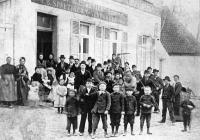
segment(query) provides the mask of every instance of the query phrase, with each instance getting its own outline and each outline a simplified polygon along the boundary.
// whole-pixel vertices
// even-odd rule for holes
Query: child
[[[135,119],[135,113],[137,105],[137,102],[135,96],[133,96],[133,90],[135,89],[131,88],[127,88],[126,90],[124,102],[125,113],[124,118],[124,132],[123,136],[126,136],[127,132],[127,126],[129,122],[131,130],[131,135],[134,135],[133,131],[133,127]]]
[[[184,130],[182,130],[182,132],[186,132],[187,131],[187,127],[188,125],[190,131],[191,129],[191,112],[195,107],[195,106],[191,100],[190,102],[190,94],[188,93],[187,92],[185,88],[183,86],[182,91],[182,92],[186,94],[186,95],[185,99],[181,102],[181,107],[183,108],[182,112],[183,120]]]
[[[145,86],[147,87],[144,87],[144,91],[145,95],[143,95],[140,99],[141,110],[140,123],[140,131],[139,135],[142,135],[143,131],[144,120],[145,121],[146,119],[147,125],[147,134],[151,135],[152,133],[150,131],[150,124],[151,118],[152,108],[153,106],[157,108],[157,106],[155,100],[153,96],[151,96],[151,92],[152,92],[150,87],[149,86]]]
[[[74,95],[76,95],[76,91],[74,89],[70,89],[69,92],[69,94],[67,95],[69,95],[66,100],[65,109],[67,116],[67,128],[66,126],[68,136],[70,136],[70,134],[71,124],[73,127],[73,135],[76,136],[77,136],[76,132],[77,126],[78,120],[77,122],[78,110],[78,104],[79,98]]]
[[[35,107],[38,106],[39,102],[39,97],[38,93],[39,89],[38,83],[34,82],[33,81],[29,87],[30,89],[28,93],[28,100],[30,101],[29,104],[31,107]]]
[[[75,76],[74,72],[71,72],[69,76],[68,78],[67,76],[67,88],[70,89],[74,89],[74,82]]]
[[[106,83],[104,82],[100,82],[99,85],[99,90],[97,92],[97,96],[98,94],[97,100],[91,112],[93,113],[92,116],[93,123],[92,126],[92,139],[94,139],[95,138],[96,130],[97,129],[100,118],[101,117],[103,125],[104,132],[104,136],[107,138],[108,137],[107,130],[107,115],[111,105],[111,100],[110,95],[106,90]]]
[[[109,113],[110,113],[111,126],[112,130],[112,134],[111,136],[113,137],[118,135],[118,131],[120,123],[121,117],[121,115],[124,115],[124,98],[121,92],[120,91],[120,85],[116,83],[116,84],[113,85],[113,91],[114,91],[111,95],[111,105]],[[115,133],[114,131],[115,128]]]
[[[58,113],[61,113],[62,114],[64,109],[65,101],[66,101],[67,89],[64,85],[65,82],[63,78],[60,78],[59,82],[59,86],[58,84],[55,90],[56,94],[55,95],[54,107],[58,108]]]

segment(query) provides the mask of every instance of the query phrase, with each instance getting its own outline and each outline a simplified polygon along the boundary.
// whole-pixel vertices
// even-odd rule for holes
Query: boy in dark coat
[[[109,91],[107,92],[112,93],[113,91],[113,87],[112,87],[114,83],[114,81],[112,79],[112,73],[109,71],[108,71],[104,74],[106,75],[105,79],[106,87],[106,91]]]
[[[140,122],[140,135],[142,135],[143,131],[144,122],[146,119],[147,125],[147,134],[153,134],[150,131],[150,123],[151,119],[152,107],[155,106],[153,107],[157,108],[157,105],[154,98],[151,94],[151,92],[152,92],[150,87],[148,86],[144,87],[144,89],[145,95],[142,96],[140,100],[141,109]]]
[[[77,122],[78,110],[78,105],[79,99],[80,98],[76,97],[76,91],[72,89],[70,89],[69,92],[68,96],[69,95],[66,100],[65,110],[67,115],[67,128],[66,126],[68,136],[70,136],[70,134],[71,124],[73,127],[73,134],[74,136],[78,135],[76,133],[77,126],[78,120]]]
[[[125,114],[124,117],[124,132],[123,136],[126,136],[127,132],[127,126],[129,122],[131,130],[131,135],[134,135],[133,130],[133,126],[135,118],[135,113],[137,106],[137,102],[135,96],[133,96],[133,90],[135,89],[131,88],[127,88],[126,91],[124,101]]]
[[[184,99],[181,103],[181,107],[183,108],[182,112],[183,120],[184,130],[183,128],[182,132],[186,132],[187,130],[187,128],[188,126],[190,131],[191,129],[191,112],[195,107],[195,106],[191,100],[190,102],[190,97],[189,92],[188,94],[185,88],[182,88],[182,93],[183,91],[186,95],[185,100]]]
[[[106,83],[104,82],[100,82],[99,85],[99,90],[97,92],[97,100],[94,107],[93,108],[91,112],[93,113],[92,116],[93,123],[92,125],[92,129],[93,133],[92,136],[93,140],[95,138],[96,130],[98,128],[98,124],[101,116],[102,124],[103,122],[104,135],[107,139],[108,136],[107,131],[107,116],[109,109],[110,111],[111,101],[110,95],[106,90]]]
[[[165,123],[166,119],[166,117],[167,109],[168,109],[171,121],[172,121],[172,124],[176,123],[175,122],[174,112],[173,105],[175,94],[174,89],[170,84],[170,80],[169,76],[166,76],[164,80],[165,84],[164,89],[163,87],[162,100],[163,104],[162,111],[162,121],[161,119],[160,123]]]
[[[81,86],[79,90],[80,98],[80,106],[82,111],[81,112],[81,119],[79,128],[80,136],[83,136],[84,131],[85,127],[85,124],[87,116],[88,116],[88,132],[90,136],[92,132],[92,115],[91,111],[95,104],[97,98],[97,94],[93,94],[96,92],[96,88],[93,87],[92,79],[88,79],[85,86]]]
[[[124,98],[122,94],[121,92],[120,94],[120,85],[116,83],[116,84],[113,85],[113,90],[114,92],[110,94],[111,98],[111,105],[109,113],[110,113],[111,126],[112,130],[112,137],[118,135],[118,130],[120,125],[121,115],[124,115]],[[114,130],[115,128],[115,132]]]

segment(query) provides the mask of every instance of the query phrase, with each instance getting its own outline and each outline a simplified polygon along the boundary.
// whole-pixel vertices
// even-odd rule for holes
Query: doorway
[[[53,34],[52,32],[38,31],[37,32],[37,55],[38,57],[41,52],[44,56],[44,59],[47,60],[50,53],[52,53],[52,34]]]
[[[44,56],[44,60],[47,60],[49,56],[50,53],[53,53],[55,58],[57,57],[57,17],[53,15],[51,15],[44,13],[38,12],[37,15],[37,54],[37,59],[38,57],[38,56],[41,52]]]

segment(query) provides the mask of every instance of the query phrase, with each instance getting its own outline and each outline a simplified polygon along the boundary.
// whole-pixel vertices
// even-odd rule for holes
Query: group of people
[[[133,64],[131,68],[128,62],[125,62],[124,67],[122,67],[122,62],[119,56],[115,54],[112,55],[112,59],[96,64],[95,59],[88,57],[87,61],[80,61],[79,59],[72,56],[69,57],[69,63],[65,62],[65,55],[60,55],[60,60],[59,64],[54,58],[54,54],[50,54],[48,60],[44,60],[43,54],[39,54],[36,67],[35,72],[30,79],[25,64],[26,59],[23,57],[20,58],[20,64],[16,66],[11,65],[11,57],[7,57],[6,61],[7,63],[1,66],[0,70],[1,74],[0,85],[0,100],[3,105],[7,105],[12,108],[13,104],[26,105],[28,99],[33,100],[38,100],[39,104],[43,102],[52,102],[54,107],[57,108],[58,113],[65,113],[67,116],[67,132],[70,137],[71,125],[73,128],[73,135],[76,135],[76,131],[78,126],[77,116],[81,114],[81,118],[79,128],[79,135],[83,137],[86,119],[88,118],[88,132],[94,139],[100,118],[102,119],[103,126],[105,137],[108,137],[107,127],[107,115],[110,115],[111,126],[112,132],[111,136],[118,136],[118,131],[120,124],[121,116],[124,115],[124,137],[127,133],[127,125],[130,124],[131,134],[134,135],[133,127],[135,118],[135,116],[140,116],[140,135],[142,135],[144,122],[146,119],[147,125],[147,134],[151,134],[150,129],[151,114],[153,107],[155,113],[160,112],[159,105],[160,95],[162,95],[162,119],[159,123],[164,123],[166,119],[167,108],[172,122],[174,124],[176,120],[174,116],[183,114],[184,131],[187,131],[188,125],[190,129],[191,110],[195,108],[194,104],[189,99],[190,96],[179,80],[179,76],[175,74],[174,78],[175,84],[171,85],[169,75],[162,79],[159,76],[159,70],[149,67],[144,71],[144,75],[142,76],[141,72],[137,70],[137,66]],[[186,93],[183,102],[181,99],[181,93]],[[179,108],[183,108],[181,113]]]

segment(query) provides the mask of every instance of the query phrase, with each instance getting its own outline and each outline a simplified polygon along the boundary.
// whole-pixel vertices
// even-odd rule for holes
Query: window
[[[102,36],[102,27],[98,27],[97,25],[96,30],[96,36],[97,38],[101,38]]]
[[[127,32],[123,32],[122,37],[122,42],[128,42],[128,36]]]
[[[143,35],[142,36],[138,36],[138,45],[146,45],[148,41],[149,36]]]
[[[117,43],[112,43],[113,50],[113,54],[117,54]]]
[[[111,31],[110,36],[111,36],[111,40],[117,40],[117,32],[115,31]]]
[[[83,38],[83,53],[88,53],[89,51],[89,39],[87,38]]]
[[[89,35],[89,25],[81,24],[81,34],[85,35]]]
[[[105,27],[105,31],[104,35],[105,39],[108,39],[109,41],[110,37],[110,29],[106,28]]]

